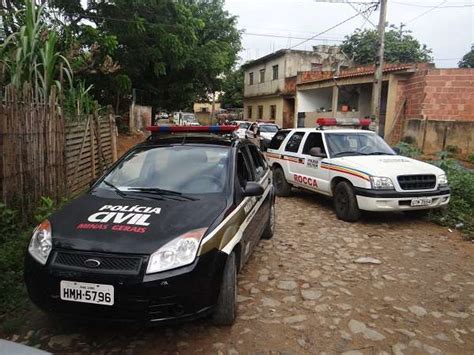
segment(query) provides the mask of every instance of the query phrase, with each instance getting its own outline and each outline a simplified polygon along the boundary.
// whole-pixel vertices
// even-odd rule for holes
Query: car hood
[[[330,161],[335,164],[359,170],[360,171],[373,176],[390,176],[421,174],[432,174],[439,175],[444,173],[441,169],[430,164],[407,157],[396,155],[377,155],[375,156],[355,156],[335,158]]]
[[[226,202],[222,195],[200,199],[195,201],[166,199],[162,200],[101,197],[96,195],[87,194],[70,203],[50,217],[54,248],[59,248],[101,252],[141,254],[151,254],[162,246],[178,236],[195,229],[208,228],[225,210]]]

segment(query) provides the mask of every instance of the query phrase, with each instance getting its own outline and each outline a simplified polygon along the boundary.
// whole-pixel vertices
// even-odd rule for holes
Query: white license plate
[[[114,288],[112,285],[96,284],[80,282],[68,281],[62,280],[60,283],[60,296],[61,300],[75,302],[88,303],[111,306],[114,304]]]
[[[411,205],[412,207],[421,206],[430,206],[432,203],[432,198],[419,198],[411,200]]]

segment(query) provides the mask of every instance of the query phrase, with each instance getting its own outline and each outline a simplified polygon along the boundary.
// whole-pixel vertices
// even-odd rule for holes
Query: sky
[[[225,0],[225,7],[233,15],[238,16],[238,28],[245,31],[242,37],[243,49],[240,55],[242,63],[265,55],[280,49],[292,47],[306,39],[325,31],[357,14],[356,10],[347,2],[351,1],[353,6],[360,10],[368,7],[361,2],[370,2],[375,0]],[[411,30],[414,37],[433,50],[432,55],[437,67],[457,67],[458,63],[474,44],[474,0],[388,0],[387,21],[392,24],[406,23],[406,29]],[[322,44],[340,44],[343,39],[357,28],[375,28],[363,17],[359,15],[345,23],[293,49],[311,50],[313,45]],[[370,14],[369,19],[375,26],[378,22],[379,10]]]

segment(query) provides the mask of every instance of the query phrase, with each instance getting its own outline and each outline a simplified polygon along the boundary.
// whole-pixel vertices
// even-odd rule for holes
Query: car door
[[[237,204],[244,203],[245,218],[241,225],[241,228],[243,225],[242,237],[241,241],[242,245],[241,264],[243,265],[247,260],[250,255],[250,253],[255,242],[255,236],[258,232],[255,218],[253,218],[256,212],[256,207],[257,201],[256,197],[244,197],[243,192],[247,183],[251,181],[255,181],[255,177],[253,172],[253,168],[249,152],[244,143],[237,149],[236,164],[236,194]]]
[[[298,154],[305,132],[301,131],[296,131],[291,135],[286,144],[282,153],[281,159],[283,159],[287,169],[283,169],[288,173],[284,175],[289,183],[299,186],[303,186],[303,184],[299,182],[298,178],[298,174],[301,167],[304,163],[304,159],[302,159],[300,154]]]
[[[271,174],[268,165],[263,157],[261,153],[255,145],[249,144],[247,147],[251,159],[253,172],[256,181],[264,187],[265,191],[262,197],[256,197],[256,203],[254,207],[256,209],[255,216],[251,222],[252,226],[251,227],[255,234],[253,235],[252,246],[255,246],[258,242],[266,226],[269,217],[272,198],[271,191],[272,187]]]
[[[301,156],[304,160],[304,164],[300,164],[298,167],[298,172],[301,176],[297,178],[301,184],[306,188],[320,192],[325,193],[330,191],[329,181],[330,177],[329,170],[321,169],[321,162],[328,158],[311,156],[309,153],[312,148],[319,148],[322,154],[327,154],[323,139],[323,134],[320,132],[309,132],[304,140]]]

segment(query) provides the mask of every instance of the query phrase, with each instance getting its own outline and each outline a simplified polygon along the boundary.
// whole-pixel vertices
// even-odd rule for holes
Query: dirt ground
[[[87,324],[57,322],[34,310],[25,322],[24,331],[14,336],[13,340],[58,353],[71,353],[188,354],[192,353],[245,354],[314,354],[318,353],[337,354],[474,354],[474,243],[463,241],[458,234],[424,221],[413,219],[401,214],[366,214],[360,223],[350,224],[336,220],[329,200],[304,192],[296,192],[291,198],[277,199],[277,227],[275,237],[269,241],[262,240],[239,277],[238,318],[234,326],[225,328],[213,327],[208,320],[200,320],[187,324],[169,327],[128,326],[91,323]]]

